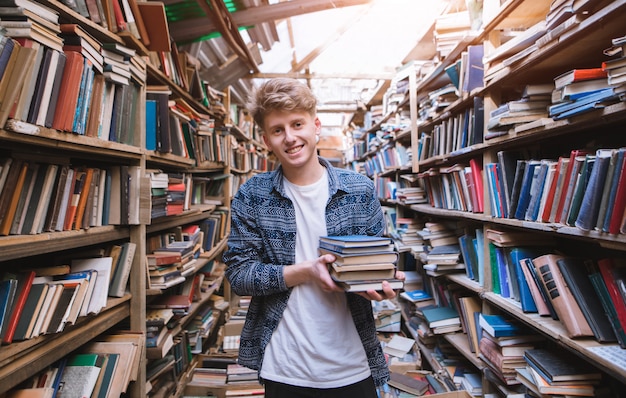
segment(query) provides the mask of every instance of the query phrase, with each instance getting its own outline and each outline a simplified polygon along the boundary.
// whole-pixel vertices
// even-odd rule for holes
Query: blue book
[[[416,302],[428,300],[434,298],[430,294],[423,290],[417,289],[418,290],[405,291],[401,292],[401,296],[406,299],[413,302]]]
[[[570,102],[566,102],[553,105],[549,107],[549,115],[556,120],[564,117],[563,115],[568,112],[574,110],[583,106],[592,105],[600,101],[602,101],[615,96],[614,91],[612,87],[607,87],[607,88],[600,90],[587,93]]]
[[[459,245],[463,259],[466,266],[466,272],[468,277],[473,280],[478,280],[478,262],[473,241],[473,237],[466,234],[459,237]]]
[[[519,195],[518,205],[515,212],[514,218],[521,220],[525,220],[525,215],[529,205],[531,196],[530,194],[531,190],[532,182],[535,177],[535,169],[540,165],[540,161],[536,160],[528,160],[525,167]]]
[[[483,331],[488,333],[494,337],[506,337],[518,335],[523,332],[520,325],[502,315],[496,314],[487,314],[481,313],[479,317],[479,323]]]
[[[145,146],[147,150],[156,150],[157,146],[157,104],[156,100],[151,100],[147,99],[145,105],[146,109],[146,133]]]
[[[527,258],[535,258],[546,253],[539,248],[521,247],[512,247],[509,253],[509,258],[515,269],[515,276],[517,280],[519,288],[519,299],[522,309],[526,313],[537,313],[538,310],[532,295],[528,282],[525,277],[522,267],[523,267],[521,260]]]
[[[66,365],[67,359],[67,357],[65,357],[60,359],[56,366],[57,367],[57,371],[55,377],[55,378],[52,384],[53,392],[52,398],[56,398],[60,389],[62,376]]]
[[[495,250],[500,286],[500,295],[505,298],[511,298],[511,289],[510,276],[507,267],[507,263],[505,257],[504,249],[496,246]]]
[[[2,48],[0,54],[0,81],[4,75],[10,56],[13,50],[15,45],[15,41],[7,36],[2,36],[1,42]]]
[[[0,331],[5,327],[9,317],[10,311],[17,286],[17,279],[11,279],[9,278],[4,280],[0,281]],[[0,332],[0,338],[3,334]]]

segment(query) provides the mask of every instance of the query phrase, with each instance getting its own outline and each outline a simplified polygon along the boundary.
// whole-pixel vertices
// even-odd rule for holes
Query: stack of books
[[[390,238],[360,235],[350,235],[346,236],[324,236],[319,239],[319,254],[331,254],[335,257],[335,261],[329,264],[329,272],[334,281],[348,291],[355,292],[373,290],[382,290],[382,282],[386,280],[390,283],[393,289],[401,289],[404,281],[395,279],[396,263],[399,257],[393,246]]]
[[[538,335],[534,334],[530,334],[519,324],[501,315],[495,314],[490,315],[479,313],[479,326],[482,331],[479,343],[479,356],[489,367],[500,380],[507,385],[517,384],[516,373],[516,368],[525,367],[525,362],[524,357],[526,350],[533,349],[538,340]]]
[[[564,351],[544,348],[535,348],[526,351],[524,355],[526,366],[517,369],[517,379],[531,391],[537,394],[579,396],[596,396],[596,387],[601,381],[602,376],[600,372],[588,366],[578,358]]]

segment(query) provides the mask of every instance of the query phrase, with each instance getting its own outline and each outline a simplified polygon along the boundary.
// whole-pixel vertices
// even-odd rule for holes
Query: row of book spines
[[[623,347],[626,343],[626,305],[620,289],[620,282],[625,278],[624,267],[620,260],[609,258],[594,260],[557,255],[550,248],[524,247],[501,248],[489,242],[491,273],[491,289],[495,294],[519,302],[524,313],[534,313],[560,321],[566,329],[570,337],[594,337],[600,342],[617,342]]]
[[[475,189],[477,183],[487,185],[491,216],[502,218],[513,218],[527,221],[546,222],[578,227],[586,231],[593,230],[613,234],[623,234],[626,230],[624,209],[626,205],[626,176],[623,172],[624,166],[624,148],[599,150],[596,155],[586,153],[581,155],[579,150],[569,158],[562,157],[557,160],[517,160],[517,167],[503,171],[502,163],[487,163],[483,169],[479,164],[476,175],[483,176],[476,182],[472,169],[468,166],[450,170],[440,169],[431,169],[420,174],[427,190],[430,204],[434,207],[453,210],[477,212],[480,207],[478,202],[482,197],[482,191]]]
[[[101,398],[120,395],[126,391],[129,383],[137,379],[136,371],[132,369],[139,361],[143,349],[137,336],[144,337],[139,333],[132,333],[126,334],[121,332],[107,336],[100,341],[95,341],[80,349],[79,353],[74,353],[60,359],[32,377],[25,383],[9,391],[9,396],[48,396],[52,397],[57,396],[62,389],[68,393],[85,393],[81,396],[91,396]]]
[[[492,205],[492,215],[501,218],[513,218],[529,221],[558,223],[579,228],[586,231],[595,230],[612,234],[625,233],[626,179],[624,156],[625,148],[599,149],[595,153],[581,150],[574,150],[569,157],[561,157],[557,160],[550,159],[534,160],[517,159],[515,169],[504,169],[502,163],[491,163],[486,165],[486,177],[489,183],[489,195]],[[514,183],[507,187],[507,180]]]
[[[122,297],[125,293],[130,271],[135,254],[136,244],[129,242],[118,245],[114,245],[103,251],[105,257],[86,259],[70,266],[56,266],[35,268],[17,273],[5,273],[1,282],[4,302],[3,314],[0,318],[2,344],[9,344],[15,341],[27,340],[42,335],[62,332],[67,325],[74,324],[80,317],[98,313],[106,304],[107,297]]]
[[[60,51],[50,48],[28,39],[9,40],[15,43],[12,51],[16,54],[24,54],[21,58],[17,56],[7,58],[6,72],[0,84],[6,86],[6,91],[0,118],[2,126],[8,118],[50,128],[134,145],[136,139],[129,133],[135,130],[132,120],[136,115],[131,113],[136,107],[138,87],[134,84],[119,85],[107,80],[104,76],[95,70],[91,61],[78,52],[72,51]]]
[[[136,181],[130,182],[131,176],[135,181],[139,169],[135,166],[113,166],[106,168],[39,163],[17,158],[4,158],[2,164],[3,187],[0,196],[0,203],[4,212],[0,225],[1,235],[18,234],[35,234],[45,232],[85,229],[97,226],[137,223],[139,214],[130,214],[128,209],[137,209],[139,206],[132,206],[130,202],[139,201],[139,186]],[[113,211],[119,216],[112,216]],[[119,193],[112,196],[112,192]]]

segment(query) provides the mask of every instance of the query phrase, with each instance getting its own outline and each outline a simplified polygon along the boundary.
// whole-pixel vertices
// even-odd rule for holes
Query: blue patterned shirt
[[[283,275],[283,267],[295,263],[296,224],[294,207],[284,192],[282,168],[273,171],[256,175],[241,186],[231,202],[232,222],[227,249],[223,257],[226,266],[226,275],[235,294],[242,296],[252,296],[241,338],[238,360],[240,364],[260,371],[265,349],[286,308],[291,289],[287,287]],[[343,235],[356,234],[380,236],[384,230],[384,217],[371,180],[365,176],[350,170],[336,168],[323,158],[319,158],[320,163],[327,168],[329,181],[329,201],[326,207],[327,235]],[[380,386],[386,383],[389,377],[389,372],[380,343],[377,337],[371,302],[355,293],[346,293],[348,305],[365,351],[375,384]]]

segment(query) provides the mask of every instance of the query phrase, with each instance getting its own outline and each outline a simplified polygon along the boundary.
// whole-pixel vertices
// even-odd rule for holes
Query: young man
[[[376,387],[387,383],[389,374],[381,346],[377,338],[370,300],[393,298],[396,294],[385,281],[383,292],[346,293],[331,280],[327,267],[335,258],[331,255],[319,255],[317,249],[319,236],[356,234],[381,236],[384,229],[384,217],[371,180],[355,172],[332,167],[326,160],[317,156],[316,143],[322,126],[316,114],[317,101],[307,86],[293,79],[276,79],[265,82],[252,96],[248,108],[263,133],[264,142],[280,161],[280,167],[275,171],[257,175],[241,186],[231,203],[232,225],[224,260],[227,265],[226,275],[235,294],[252,296],[240,342],[239,363],[258,370],[268,398],[329,397],[376,398]],[[396,277],[404,279],[403,273],[398,271]]]

